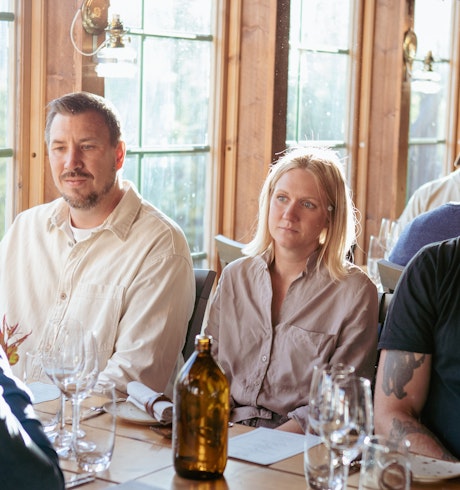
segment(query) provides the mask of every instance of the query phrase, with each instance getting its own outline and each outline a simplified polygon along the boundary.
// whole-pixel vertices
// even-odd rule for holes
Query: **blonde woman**
[[[339,158],[332,150],[317,148],[303,148],[288,152],[271,168],[260,195],[258,225],[254,239],[243,250],[247,256],[230,263],[223,271],[211,307],[206,333],[214,337],[213,350],[231,383],[232,421],[254,426],[274,427],[294,432],[305,433],[308,411],[308,394],[313,366],[318,363],[346,363],[354,366],[358,374],[370,378],[374,375],[377,342],[378,298],[376,289],[365,273],[348,261],[347,256],[355,240],[355,213]]]

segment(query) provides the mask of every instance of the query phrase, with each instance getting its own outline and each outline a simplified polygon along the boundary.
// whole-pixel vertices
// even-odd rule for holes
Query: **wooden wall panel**
[[[81,6],[81,0],[61,1],[47,0],[48,5],[47,12],[46,74],[45,104],[55,98],[71,92],[83,90],[102,94],[104,85],[103,78],[98,78],[94,70],[94,63],[91,57],[82,56],[74,48],[70,38],[70,27],[75,16]],[[82,26],[80,13],[78,14],[73,31],[74,40],[79,48],[85,52],[91,52],[93,48],[93,37],[85,32]],[[45,165],[44,192],[44,200],[49,201],[58,196],[49,168],[48,160]],[[105,37],[105,33],[99,37],[98,42],[102,42]],[[43,118],[46,112],[43,107]]]
[[[242,9],[240,79],[237,156],[237,173],[236,182],[237,196],[234,209],[234,238],[246,242],[251,239],[258,208],[258,195],[272,159],[273,95],[274,89],[276,26],[276,0],[244,0]]]
[[[81,90],[82,84],[81,78],[82,66],[81,56],[75,51],[71,42],[69,33],[71,24],[74,16],[81,4],[81,0],[73,0],[59,1],[47,0],[48,7],[47,12],[46,81],[45,100],[46,104],[53,99],[70,92]],[[49,168],[48,160],[46,158],[44,185],[44,198],[45,202],[52,200],[58,196]],[[81,29],[76,28],[75,35],[77,42],[81,42]],[[45,117],[45,108],[43,108],[43,117]]]
[[[402,0],[377,0],[375,6],[375,23],[371,99],[369,127],[369,147],[367,167],[366,206],[363,225],[365,229],[364,240],[367,245],[370,234],[377,234],[381,217],[396,218],[402,209],[400,192],[405,185],[405,168],[407,157],[408,128],[407,99],[409,93],[404,87],[403,74],[402,40],[407,27],[407,15],[406,2]],[[389,20],[382,23],[382,19]]]

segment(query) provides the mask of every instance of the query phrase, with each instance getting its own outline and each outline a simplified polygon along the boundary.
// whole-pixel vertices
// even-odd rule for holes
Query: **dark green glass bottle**
[[[211,355],[212,336],[198,335],[195,340],[195,351],[185,364],[177,376],[174,389],[173,447],[174,465],[177,474],[183,477],[193,479],[214,479],[222,476],[227,462],[228,432],[229,413],[230,409],[229,384],[224,372]]]

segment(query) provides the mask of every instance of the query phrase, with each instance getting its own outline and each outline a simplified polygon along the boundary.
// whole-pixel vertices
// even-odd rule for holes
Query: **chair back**
[[[380,340],[382,330],[392,298],[393,298],[393,293],[387,292],[379,292],[378,295],[379,306],[378,317],[378,340]],[[371,384],[373,392],[374,392],[376,376],[380,355],[380,352],[381,351],[377,350],[376,362],[375,367],[375,371],[373,379],[371,380]]]
[[[380,259],[377,263],[381,281],[383,287],[386,291],[390,292],[394,291],[401,275],[404,269],[404,266],[391,262],[385,259]]]
[[[220,262],[222,269],[229,263],[243,256],[242,248],[246,245],[242,243],[219,234],[215,236],[215,241]]]
[[[182,352],[185,360],[187,360],[194,351],[195,347],[195,339],[196,335],[200,334],[205,313],[208,301],[216,275],[216,271],[205,269],[194,269],[196,291],[196,295],[194,307],[192,315],[189,321],[185,343]]]
[[[380,293],[378,293],[379,297],[379,317],[378,321],[381,326],[384,324],[389,307],[394,293],[384,292]]]

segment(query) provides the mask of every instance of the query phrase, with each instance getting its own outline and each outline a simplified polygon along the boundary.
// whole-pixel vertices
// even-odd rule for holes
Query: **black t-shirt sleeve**
[[[398,350],[431,354],[433,347],[433,328],[436,324],[438,299],[436,255],[433,250],[420,251],[409,263],[403,273],[393,296],[378,345],[379,349]]]

